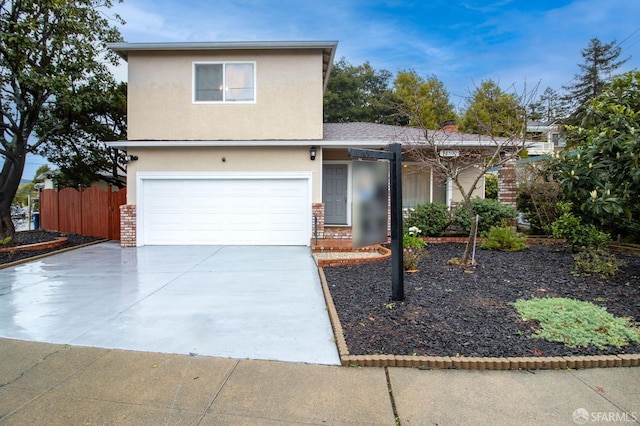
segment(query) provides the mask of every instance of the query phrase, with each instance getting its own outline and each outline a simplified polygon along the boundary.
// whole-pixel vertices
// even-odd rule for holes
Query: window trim
[[[257,84],[257,66],[256,61],[192,61],[192,104],[255,104],[257,100],[257,92],[256,88]],[[226,64],[251,64],[253,67],[253,100],[249,101],[232,101],[226,100],[224,95],[225,93],[223,89],[223,100],[219,101],[200,101],[196,99],[196,69],[197,65],[222,65],[223,67],[222,73],[223,77],[223,86],[226,86]]]

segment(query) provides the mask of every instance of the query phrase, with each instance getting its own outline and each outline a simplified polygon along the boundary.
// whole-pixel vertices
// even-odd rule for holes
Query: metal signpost
[[[401,144],[397,143],[391,143],[388,151],[381,151],[365,149],[349,148],[348,153],[350,157],[369,159],[385,159],[390,161],[390,193],[391,215],[391,240],[392,262],[392,301],[404,301],[403,262],[402,221],[402,159]]]

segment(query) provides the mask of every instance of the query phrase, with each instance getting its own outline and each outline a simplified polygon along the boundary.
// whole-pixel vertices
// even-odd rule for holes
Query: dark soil
[[[349,351],[353,355],[389,354],[402,355],[504,357],[527,356],[559,356],[640,353],[640,344],[602,350],[592,347],[572,348],[530,337],[537,323],[521,321],[512,304],[516,300],[537,297],[566,297],[591,302],[604,307],[612,314],[640,322],[640,257],[623,254],[615,255],[627,263],[615,278],[607,281],[596,278],[571,276],[573,261],[570,251],[559,245],[533,245],[524,251],[512,253],[483,250],[476,252],[477,266],[470,268],[446,265],[447,260],[462,256],[464,244],[436,244],[428,247],[429,256],[419,262],[419,272],[404,274],[405,301],[391,302],[391,261],[325,269],[328,285],[340,319]]]
[[[0,252],[0,265],[9,263],[48,253],[52,253],[67,248],[82,245],[94,241],[101,240],[101,238],[91,237],[67,233],[44,231],[36,230],[38,231],[29,231],[17,232],[12,240],[9,244],[0,247],[1,248],[8,247],[12,247],[37,243],[55,240],[61,236],[68,237],[68,242],[61,246],[53,248],[41,250],[35,250]]]

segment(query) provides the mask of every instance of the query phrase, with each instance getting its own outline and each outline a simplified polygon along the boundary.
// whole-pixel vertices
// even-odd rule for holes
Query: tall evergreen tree
[[[548,86],[540,96],[538,101],[530,105],[530,109],[528,117],[529,119],[543,122],[551,122],[565,118],[569,115],[566,103],[562,101],[560,94],[555,90]]]
[[[514,94],[503,91],[495,81],[489,79],[482,82],[472,94],[468,101],[468,105],[462,116],[460,130],[468,133],[501,137],[509,137],[522,133],[525,119],[525,111],[521,104],[520,99]]]
[[[394,84],[395,94],[399,102],[405,106],[401,110],[415,111],[413,121],[409,124],[416,125],[415,113],[420,113],[420,124],[426,126],[431,129],[437,129],[441,123],[447,120],[456,119],[456,115],[454,107],[450,101],[449,94],[444,85],[435,75],[430,76],[426,81],[413,70],[408,71],[401,71],[397,74]]]
[[[324,122],[334,123],[355,122],[394,123],[394,113],[391,90],[389,84],[392,74],[386,70],[376,70],[367,62],[361,65],[352,65],[343,58],[334,64],[324,97]]]
[[[603,92],[606,82],[612,77],[612,73],[627,61],[629,58],[618,60],[621,53],[621,47],[616,45],[615,39],[609,43],[604,43],[597,38],[592,38],[587,47],[581,50],[581,54],[584,59],[584,63],[578,65],[580,69],[579,73],[575,75],[573,83],[562,87],[568,93],[562,98],[573,106],[574,112],[591,99],[595,98]]]

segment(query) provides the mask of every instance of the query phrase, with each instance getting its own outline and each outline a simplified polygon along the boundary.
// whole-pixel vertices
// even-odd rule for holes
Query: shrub
[[[498,179],[497,175],[489,173],[485,175],[485,199],[498,199],[498,192],[499,188]]]
[[[422,231],[418,228],[412,225],[403,236],[403,264],[404,270],[416,270],[418,261],[426,254],[424,250],[426,244],[420,235]]]
[[[613,254],[609,253],[603,249],[590,249],[586,250],[583,250],[573,255],[574,261],[574,265],[572,273],[575,276],[591,276],[596,275],[601,278],[606,279],[614,276],[624,264],[624,262],[617,259]]]
[[[483,232],[482,235],[487,240],[480,244],[480,248],[486,249],[506,251],[521,251],[528,247],[526,243],[525,244],[526,237],[517,235],[516,231],[511,227],[498,227],[492,226],[488,232]]]
[[[557,205],[562,199],[562,191],[559,185],[546,171],[546,165],[544,162],[528,163],[518,169],[517,206],[518,211],[522,212],[525,218],[531,225],[532,232],[537,233],[546,232],[551,223],[557,219],[560,214]]]
[[[515,222],[517,215],[516,209],[510,206],[502,204],[497,200],[476,198],[471,201],[474,214],[479,215],[478,233],[486,232],[493,226],[501,226],[505,224]],[[471,229],[471,224],[468,217],[466,209],[461,205],[454,211],[453,218],[453,222],[460,233],[468,235]]]
[[[409,210],[409,215],[404,222],[407,228],[414,226],[422,230],[422,236],[440,236],[450,224],[450,220],[447,207],[444,203],[435,202],[433,203],[420,204]]]
[[[583,224],[581,218],[576,216],[571,213],[571,203],[558,203],[558,207],[562,213],[550,226],[551,234],[554,238],[564,238],[571,247],[573,251],[578,251],[584,248],[600,248],[605,246],[611,242],[610,235],[597,230],[593,224]]]
[[[616,317],[609,313],[603,308],[588,302],[565,298],[536,298],[528,300],[519,300],[513,304],[524,321],[535,320],[539,322],[540,327],[531,337],[554,342],[558,342],[570,347],[585,347],[593,345],[602,350],[607,346],[621,347],[633,342],[640,343],[640,329],[637,324],[631,323],[628,319]]]

